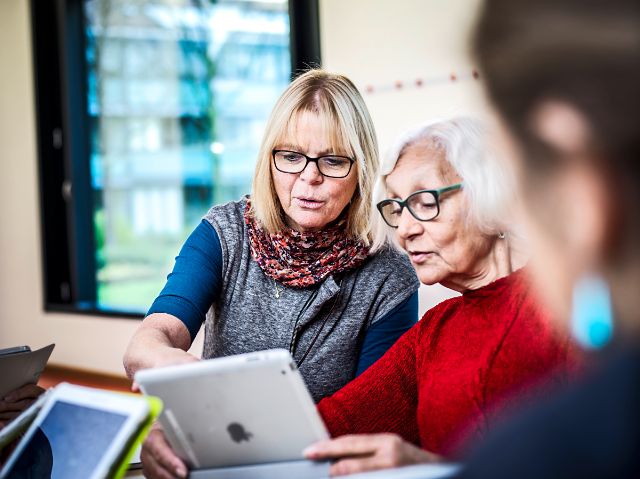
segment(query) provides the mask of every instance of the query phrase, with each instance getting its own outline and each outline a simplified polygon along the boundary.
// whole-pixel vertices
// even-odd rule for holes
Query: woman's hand
[[[191,363],[200,361],[200,359],[186,351],[176,348],[163,348],[160,354],[158,354],[153,367],[159,367]]]
[[[307,459],[316,460],[337,460],[332,465],[330,471],[331,476],[337,476],[422,463],[432,463],[441,462],[442,458],[419,448],[405,441],[396,434],[362,434],[360,435],[346,435],[335,439],[319,442],[305,449],[304,454]]]
[[[182,364],[201,361],[200,359],[185,351],[175,348],[162,348],[159,352],[158,358],[152,367],[159,367]],[[139,386],[134,380],[130,389],[134,392],[140,392]]]
[[[200,359],[185,351],[175,348],[162,348],[158,350],[157,358],[151,367],[159,367],[182,364],[201,361]],[[134,380],[130,389],[134,392],[140,392],[139,386]]]
[[[160,425],[155,423],[152,427],[148,435],[143,444],[140,456],[143,467],[143,473],[146,478],[170,479],[179,478],[186,478],[188,473],[187,467],[181,459],[176,455],[167,441],[163,431]]]
[[[5,397],[0,399],[0,430],[2,428],[26,409],[46,390],[34,384],[27,384],[8,393]]]
[[[151,368],[198,361],[200,359],[186,352],[191,343],[189,331],[183,322],[176,317],[163,313],[154,313],[145,318],[132,338],[128,346],[123,359],[124,366],[128,377],[133,380],[136,371],[140,369]],[[137,385],[133,384],[132,389],[137,392]]]

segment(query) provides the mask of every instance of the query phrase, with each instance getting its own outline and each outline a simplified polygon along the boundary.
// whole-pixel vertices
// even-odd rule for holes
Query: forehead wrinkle
[[[454,183],[459,181],[460,177],[458,173],[448,160],[446,158],[446,152],[443,150],[439,158],[437,169],[441,180],[445,183]]]
[[[278,149],[290,149],[302,153],[308,153],[307,149],[298,143],[297,140],[291,141],[297,138],[298,125],[300,121],[300,117],[306,113],[314,115],[320,118],[323,130],[323,135],[329,139],[329,146],[316,153],[318,156],[331,155],[350,156],[348,152],[349,149],[342,146],[344,141],[339,132],[337,121],[331,118],[330,115],[326,114],[321,110],[311,109],[302,109],[293,113],[286,125],[285,130],[279,138],[276,144]]]
[[[424,157],[424,162],[433,164],[438,178],[443,184],[455,182],[461,179],[457,171],[447,159],[447,149],[436,139],[424,139],[413,145],[411,145],[421,149],[419,156]]]
[[[445,186],[449,178],[458,178],[457,173],[446,159],[444,150],[438,146],[435,142],[426,140],[421,140],[404,147],[393,170],[385,179],[385,184],[388,194],[400,198],[389,184],[389,178],[399,167],[403,167],[410,162],[415,164],[418,168],[427,167],[432,174]],[[426,181],[424,177],[418,177],[412,175],[408,183],[411,187],[411,192],[427,189],[437,189],[438,185],[431,181]]]
[[[436,138],[425,141],[425,147],[432,151],[437,159],[436,166],[439,178],[444,184],[452,184],[462,180],[458,172],[449,161],[447,156],[448,154],[446,147],[442,143],[440,139]]]

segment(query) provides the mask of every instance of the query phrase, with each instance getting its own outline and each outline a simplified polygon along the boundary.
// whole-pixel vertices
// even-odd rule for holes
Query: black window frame
[[[42,263],[43,307],[45,311],[134,318],[142,318],[144,314],[97,307],[96,261],[93,216],[94,207],[89,157],[91,148],[90,139],[86,72],[83,0],[30,0],[35,102]],[[321,65],[318,0],[289,0],[291,71],[293,77],[310,67]]]

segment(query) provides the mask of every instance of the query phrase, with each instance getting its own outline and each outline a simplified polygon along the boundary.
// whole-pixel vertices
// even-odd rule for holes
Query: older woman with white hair
[[[394,233],[399,246],[407,252],[421,282],[428,285],[439,283],[462,294],[435,306],[379,360],[362,375],[332,396],[320,402],[318,408],[333,437],[344,436],[312,445],[305,453],[311,459],[340,459],[331,466],[334,475],[436,460],[457,455],[468,441],[479,438],[494,424],[497,414],[516,393],[523,393],[555,372],[563,380],[572,361],[572,350],[567,338],[553,330],[533,295],[525,271],[510,246],[512,236],[508,218],[512,198],[511,177],[485,147],[485,130],[473,119],[459,118],[424,126],[401,138],[388,157],[378,193],[386,198],[377,204],[382,219]]]

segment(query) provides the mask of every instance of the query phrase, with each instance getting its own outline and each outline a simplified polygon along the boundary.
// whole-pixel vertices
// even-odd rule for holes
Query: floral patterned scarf
[[[248,200],[244,215],[248,231],[252,256],[266,275],[289,287],[302,288],[320,283],[328,276],[356,268],[368,257],[369,248],[361,242],[348,237],[346,233],[346,217],[322,230],[315,232],[301,232],[288,228],[284,231],[273,234],[266,232],[250,214],[250,200]]]

